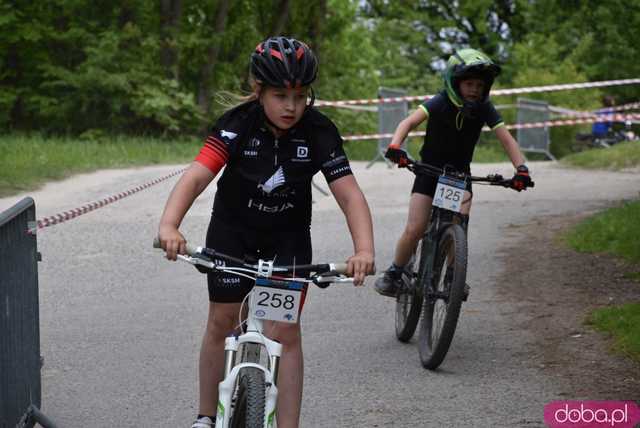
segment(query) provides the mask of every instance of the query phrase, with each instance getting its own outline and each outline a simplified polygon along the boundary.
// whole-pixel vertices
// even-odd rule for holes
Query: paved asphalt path
[[[472,286],[470,301],[465,305],[452,347],[440,370],[432,373],[421,368],[415,342],[403,344],[394,339],[394,301],[379,296],[372,290],[372,277],[363,288],[335,286],[326,290],[312,289],[304,311],[305,388],[301,427],[542,427],[543,405],[558,398],[559,382],[532,366],[518,349],[534,339],[518,326],[515,305],[496,294],[495,282],[507,261],[499,249],[519,238],[517,226],[548,214],[568,214],[596,210],[626,198],[638,198],[640,172],[597,172],[566,169],[554,163],[534,163],[532,167],[536,189],[519,193],[500,188],[476,186],[470,231],[469,282]],[[39,265],[40,281],[41,352],[45,361],[42,373],[44,412],[62,427],[188,427],[197,409],[197,356],[207,311],[207,295],[203,277],[188,265],[168,262],[151,246],[160,214],[175,178],[86,215],[39,232],[38,241],[43,260]],[[365,163],[353,162],[354,169],[374,214],[378,270],[386,268],[405,219],[412,176],[407,170],[388,169],[381,162],[366,170]],[[36,201],[38,218],[83,205],[162,176],[183,166],[163,166],[134,169],[105,171],[74,177],[31,193]],[[351,245],[345,222],[334,200],[315,191],[313,233],[315,261],[343,260],[350,255]],[[181,229],[195,244],[203,241],[215,186],[211,186],[195,203]],[[508,164],[474,165],[474,175],[512,172]],[[508,261],[520,260],[523,268],[536,260],[527,260],[525,242],[522,252]],[[0,211],[7,208],[20,197],[0,199]],[[321,177],[316,181],[326,189]]]

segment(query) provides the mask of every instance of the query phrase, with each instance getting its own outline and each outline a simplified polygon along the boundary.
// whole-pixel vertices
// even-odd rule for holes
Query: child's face
[[[264,108],[265,113],[268,119],[280,129],[286,130],[294,126],[301,118],[305,110],[307,99],[307,93],[308,87],[296,88],[286,88],[264,87],[260,92],[260,100]]]
[[[462,97],[465,101],[469,101],[473,102],[481,100],[484,93],[485,85],[484,81],[480,79],[475,79],[467,79],[460,81],[460,92]]]

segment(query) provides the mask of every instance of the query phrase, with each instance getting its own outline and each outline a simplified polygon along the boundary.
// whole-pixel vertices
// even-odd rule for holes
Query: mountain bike
[[[226,337],[225,344],[224,376],[218,387],[219,395],[215,428],[262,428],[275,426],[275,415],[278,390],[277,385],[279,362],[282,352],[282,345],[266,336],[263,330],[263,321],[268,320],[291,323],[297,323],[302,299],[304,284],[313,283],[324,289],[332,283],[353,283],[353,279],[344,276],[348,266],[344,263],[333,263],[287,266],[275,266],[272,261],[258,260],[256,264],[232,257],[208,248],[187,245],[187,255],[177,255],[179,259],[193,265],[202,273],[209,271],[225,272],[254,279],[255,285],[241,306],[238,323],[242,328],[241,333]],[[161,248],[157,237],[153,247]]]
[[[433,200],[429,225],[401,276],[396,297],[395,329],[398,340],[408,343],[420,323],[418,346],[421,363],[427,369],[434,370],[442,363],[452,342],[460,312],[462,303],[467,300],[470,289],[466,282],[467,260],[467,236],[468,216],[460,213],[467,181],[498,186],[511,187],[513,181],[496,174],[483,177],[476,177],[445,167],[444,169],[411,160],[407,166],[410,171],[417,175],[423,174],[438,177],[438,183]]]

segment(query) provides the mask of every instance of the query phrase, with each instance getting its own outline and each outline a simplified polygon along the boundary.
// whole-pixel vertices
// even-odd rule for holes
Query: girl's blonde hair
[[[248,82],[253,91],[244,93],[244,95],[225,90],[217,92],[214,96],[215,102],[219,105],[223,107],[225,112],[234,108],[242,104],[257,100],[260,84],[250,75]]]

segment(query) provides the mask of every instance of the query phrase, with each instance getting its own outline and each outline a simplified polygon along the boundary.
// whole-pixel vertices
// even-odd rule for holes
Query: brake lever
[[[320,288],[327,288],[330,284],[335,283],[353,283],[354,279],[350,277],[340,276],[317,276],[312,279],[312,282]]]
[[[216,265],[212,261],[208,261],[201,258],[185,255],[177,254],[177,258],[186,262],[194,266],[202,266],[208,269],[212,270],[216,270]]]

